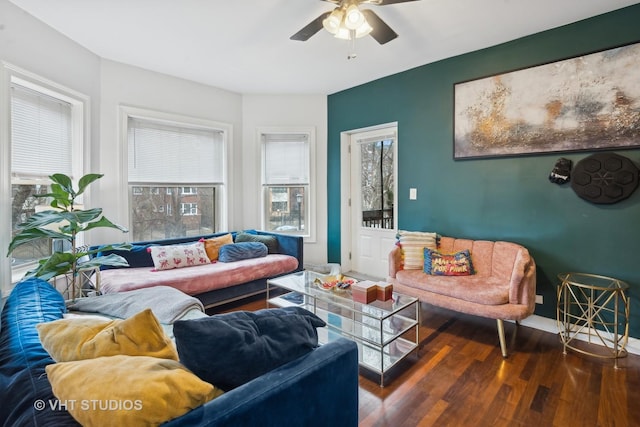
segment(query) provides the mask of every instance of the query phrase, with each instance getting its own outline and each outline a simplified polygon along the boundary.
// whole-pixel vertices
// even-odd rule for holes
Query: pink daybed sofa
[[[109,250],[99,251],[91,256],[97,257],[114,253],[123,257],[128,261],[130,267],[103,268],[100,273],[100,291],[105,294],[126,291],[160,285],[173,287],[189,295],[197,297],[203,304],[205,309],[265,292],[268,280],[274,277],[302,270],[303,266],[303,240],[301,236],[291,235],[255,230],[245,230],[244,234],[273,238],[277,243],[265,257],[247,259],[231,262],[216,262],[209,264],[166,270],[156,271],[148,248],[152,246],[173,245],[196,242],[201,239],[207,239],[229,234],[225,232],[207,235],[138,242],[133,242],[131,251],[119,250]],[[232,236],[235,242],[238,232],[233,231]],[[100,245],[91,249],[101,249]]]
[[[177,269],[163,270],[156,270],[151,267],[123,268],[105,270],[101,272],[101,283],[100,290],[105,294],[128,291],[153,286],[169,286],[177,289],[189,295],[197,295],[214,290],[242,284],[266,277],[270,278],[296,270],[299,266],[296,258],[289,255],[273,254],[265,257],[242,260],[227,263],[220,262]]]
[[[389,276],[387,280],[393,284],[394,290],[417,298],[422,302],[460,312],[484,317],[496,319],[500,344],[503,356],[507,357],[503,320],[522,320],[533,313],[535,306],[536,284],[536,264],[526,248],[518,244],[504,241],[491,241],[459,239],[441,236],[437,250],[442,253],[453,253],[467,249],[470,251],[473,264],[476,273],[468,276],[439,276],[426,274],[422,269],[404,270],[402,263],[402,249],[398,246],[389,253]]]

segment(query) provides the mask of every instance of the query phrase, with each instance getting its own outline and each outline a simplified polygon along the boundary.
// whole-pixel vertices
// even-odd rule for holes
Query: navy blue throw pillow
[[[267,256],[268,252],[267,246],[265,244],[258,242],[243,242],[239,243],[227,244],[220,247],[219,252],[218,261],[223,262],[231,262],[248,259],[263,257]]]
[[[180,362],[202,379],[226,391],[233,389],[278,367],[302,356],[318,346],[318,337],[316,328],[326,326],[325,322],[314,314],[300,307],[285,307],[287,308],[267,309],[254,312],[244,311],[232,312],[198,319],[178,321],[174,323],[174,334]]]
[[[110,250],[102,251],[97,254],[99,256],[106,256],[110,254],[115,254],[121,256],[127,260],[130,268],[143,267],[153,267],[154,265],[151,255],[147,249],[151,246],[157,246],[155,245],[137,245],[133,244],[130,251],[124,250]],[[123,268],[121,267],[101,266],[101,270],[105,270],[115,268]]]

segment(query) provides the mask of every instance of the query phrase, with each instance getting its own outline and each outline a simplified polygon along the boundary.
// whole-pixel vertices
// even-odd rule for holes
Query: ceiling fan
[[[379,44],[384,44],[394,39],[399,35],[383,21],[376,13],[369,9],[360,9],[360,5],[370,4],[382,6],[418,0],[322,0],[337,5],[333,11],[325,12],[299,31],[289,38],[292,40],[305,41],[323,28],[338,38],[349,40],[366,36],[370,34]]]

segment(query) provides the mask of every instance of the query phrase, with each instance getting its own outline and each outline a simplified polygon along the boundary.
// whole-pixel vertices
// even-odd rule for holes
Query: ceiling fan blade
[[[290,37],[291,40],[305,41],[315,34],[323,28],[323,20],[332,12],[330,11],[324,13],[318,17],[299,31]]]
[[[366,20],[373,29],[370,35],[381,45],[386,43],[394,39],[398,36],[393,29],[386,24],[379,16],[372,11],[368,9],[363,9],[362,12],[365,16]]]

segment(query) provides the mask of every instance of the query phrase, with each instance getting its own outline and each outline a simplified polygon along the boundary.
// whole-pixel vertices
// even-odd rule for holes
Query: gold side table
[[[627,355],[626,346],[628,339],[629,300],[627,295],[628,283],[609,277],[584,273],[562,273],[557,276],[561,282],[557,290],[558,303],[557,308],[557,321],[564,354],[568,348],[581,353],[597,357],[614,359],[614,367],[618,368],[617,359]],[[577,346],[578,340],[603,344],[602,352],[586,350]]]

